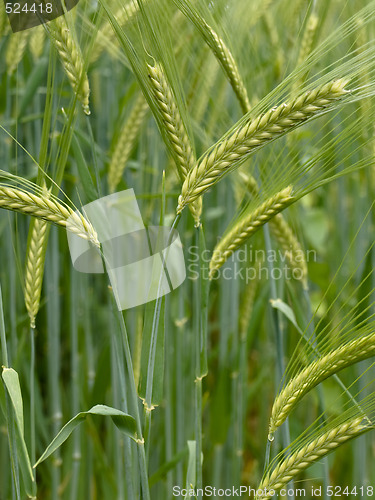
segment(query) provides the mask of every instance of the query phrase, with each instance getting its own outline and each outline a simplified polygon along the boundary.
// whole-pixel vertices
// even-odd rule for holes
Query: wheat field
[[[0,3],[0,416],[0,500],[114,500],[202,498],[372,498],[375,486],[375,370],[375,1],[371,0],[83,0],[59,17],[14,33],[8,12],[20,4]],[[28,3],[20,13],[25,18],[33,12]]]

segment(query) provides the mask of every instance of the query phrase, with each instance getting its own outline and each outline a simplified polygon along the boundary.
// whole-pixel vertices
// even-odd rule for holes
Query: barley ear
[[[292,196],[292,187],[289,186],[265,201],[256,209],[245,214],[227,233],[219,242],[215,248],[209,266],[210,271],[209,274],[210,279],[214,278],[215,273],[240,246],[261,227],[279,212],[291,204],[295,200]]]
[[[44,196],[37,195],[33,193],[5,185],[0,185],[0,208],[3,208],[36,217],[61,226],[72,232],[78,236],[89,241],[94,245],[99,248],[100,244],[95,230],[89,221],[80,213],[75,212],[70,208],[64,205],[57,200]]]
[[[276,398],[273,405],[271,415],[269,427],[269,437],[272,441],[272,436],[277,428],[284,422],[293,409],[302,398],[306,394],[324,380],[343,369],[358,362],[371,357],[375,355],[375,333],[364,335],[341,345],[326,354],[322,355],[300,371],[297,375],[291,378]]]
[[[31,328],[35,328],[35,320],[39,310],[44,271],[45,252],[47,243],[48,233],[48,224],[45,220],[39,219],[33,219],[30,224],[30,236],[26,259],[25,280],[24,292],[26,308],[30,319],[30,324]]]
[[[318,460],[344,443],[373,428],[373,425],[363,424],[363,417],[356,417],[329,430],[323,433],[303,446],[279,463],[274,470],[266,475],[258,487],[259,494],[256,497],[257,500],[269,500],[278,491],[297,475]]]
[[[158,63],[153,66],[148,65],[148,71],[155,101],[161,116],[164,127],[164,136],[169,145],[170,150],[174,159],[180,179],[183,182],[196,162],[195,157],[186,129],[179,112],[175,97],[164,74],[162,67]],[[202,209],[202,201],[197,199],[191,206],[191,211],[195,221],[195,225],[199,226]]]
[[[149,108],[148,104],[142,94],[137,99],[131,111],[120,132],[112,154],[108,172],[108,183],[110,192],[114,192],[122,177],[128,160],[136,142],[141,127]]]
[[[34,59],[35,60],[39,59],[43,52],[45,42],[46,32],[43,26],[34,27],[29,40],[29,45],[31,53]]]
[[[300,280],[304,288],[308,289],[307,274],[308,272],[307,265],[304,253],[300,244],[289,225],[281,214],[277,214],[274,218],[271,219],[269,225],[272,232],[283,251],[291,267],[294,271],[293,275],[296,279]]]
[[[239,125],[230,133],[217,142],[215,146],[206,152],[187,176],[182,187],[177,209],[177,213],[181,213],[184,207],[196,199],[228,173],[243,163],[249,156],[262,147],[292,130],[317,115],[321,114],[331,108],[334,103],[342,99],[348,93],[345,89],[346,81],[342,79],[330,82],[315,89],[305,93],[290,101],[273,108],[253,120],[250,116],[244,123],[241,119]]]
[[[13,73],[22,59],[26,49],[29,36],[29,31],[25,30],[11,34],[8,43],[6,50],[5,60],[6,60],[7,71],[9,75],[13,74]]]
[[[90,114],[89,103],[89,97],[90,91],[88,79],[86,72],[84,68],[84,63],[81,51],[79,46],[69,29],[68,25],[64,16],[61,16],[49,23],[51,38],[56,48],[63,66],[72,88],[82,105],[84,112],[88,115]]]

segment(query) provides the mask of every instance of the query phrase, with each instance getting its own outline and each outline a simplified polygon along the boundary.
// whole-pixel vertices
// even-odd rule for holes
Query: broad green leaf
[[[24,438],[24,430],[23,407],[22,395],[19,380],[18,374],[14,369],[3,367],[2,377],[11,401],[16,423],[16,434],[17,452],[19,463],[27,494],[31,497],[35,496],[36,486],[34,479],[30,460],[26,444]]]
[[[45,460],[61,446],[69,437],[76,427],[86,419],[88,415],[96,415],[109,416],[118,429],[127,436],[135,440],[137,440],[136,425],[135,419],[129,415],[119,410],[103,405],[97,405],[85,412],[81,412],[74,417],[65,425],[48,446],[34,466],[34,469],[36,467]]]

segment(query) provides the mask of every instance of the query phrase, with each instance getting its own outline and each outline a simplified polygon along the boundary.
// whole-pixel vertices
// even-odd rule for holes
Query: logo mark
[[[162,226],[155,226],[145,227],[133,189],[130,189],[101,198],[83,207],[83,212],[88,218],[97,232],[102,247],[103,257],[119,311],[124,310],[146,303],[169,293],[182,284],[186,277],[185,264],[181,241],[178,232]],[[105,273],[101,254],[90,243],[71,232],[67,231],[70,252],[74,268],[83,273]]]

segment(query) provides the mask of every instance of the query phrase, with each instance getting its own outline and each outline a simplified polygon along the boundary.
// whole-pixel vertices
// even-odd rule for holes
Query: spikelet
[[[305,394],[325,379],[345,368],[355,363],[371,357],[375,355],[375,333],[372,333],[343,344],[337,348],[318,358],[303,369],[300,373],[290,380],[276,398],[273,405],[270,421],[269,430],[269,438],[271,439],[274,432],[286,419],[292,410]]]
[[[69,29],[68,25],[64,16],[61,16],[49,23],[50,32],[52,40],[56,48],[67,76],[72,87],[82,105],[84,112],[88,115],[90,114],[89,103],[89,99],[90,89],[87,75],[84,69],[84,63],[80,48],[78,44]]]
[[[266,223],[279,212],[293,202],[292,191],[292,187],[289,186],[265,201],[255,210],[248,213],[243,216],[238,223],[234,225],[226,235],[219,241],[214,250],[209,266],[210,271],[209,276],[211,280],[214,277],[215,271],[220,268],[233,253],[252,235],[263,225]]]
[[[196,161],[190,141],[178,109],[175,98],[165,76],[162,68],[158,63],[154,66],[148,65],[148,69],[150,80],[157,105],[165,128],[165,137],[169,144],[177,169],[180,179],[183,183]],[[191,205],[191,211],[195,221],[195,226],[199,225],[200,217],[202,210],[202,200],[200,199]]]
[[[279,463],[271,473],[267,474],[258,487],[257,491],[262,492],[262,494],[257,494],[256,500],[268,500],[272,498],[274,494],[284,486],[297,475],[319,459],[349,440],[372,428],[372,426],[363,423],[363,417],[356,417],[321,434],[302,447]]]
[[[96,233],[90,222],[85,219],[83,215],[74,211],[61,203],[56,199],[51,199],[46,196],[41,196],[16,188],[5,185],[0,185],[0,208],[4,208],[10,210],[30,215],[54,223],[63,227],[84,239],[91,241],[95,246],[100,247],[100,243]]]
[[[9,75],[13,74],[18,65],[21,61],[24,55],[27,45],[29,34],[29,30],[13,33],[9,38],[5,57],[6,61],[7,71]]]
[[[33,28],[29,41],[29,46],[32,55],[35,61],[40,58],[43,52],[45,41],[46,36],[46,32],[44,26],[38,26]]]
[[[137,99],[130,113],[121,130],[113,152],[109,166],[108,175],[108,183],[110,192],[114,192],[121,179],[130,155],[134,147],[141,127],[149,108],[147,102],[142,93]]]
[[[220,141],[202,157],[196,166],[190,171],[183,184],[176,213],[181,213],[185,206],[195,200],[222,178],[226,174],[238,166],[253,153],[271,141],[283,135],[315,116],[322,113],[335,102],[343,98],[348,93],[344,88],[347,82],[346,80],[335,80],[302,95],[286,103],[271,109],[266,113],[239,125],[230,136]]]

